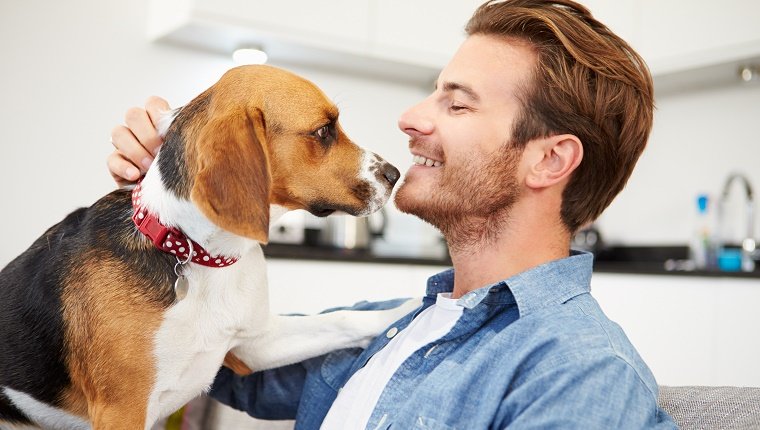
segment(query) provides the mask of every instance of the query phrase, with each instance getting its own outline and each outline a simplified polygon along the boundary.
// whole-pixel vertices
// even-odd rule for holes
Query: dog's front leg
[[[339,349],[354,347],[366,347],[372,339],[389,327],[389,325],[421,306],[421,299],[410,299],[399,307],[385,310],[361,311],[351,311],[347,310],[308,316],[272,316],[264,328],[260,328],[253,337],[241,339],[241,343],[230,351],[236,356],[251,370],[259,371],[295,363]]]

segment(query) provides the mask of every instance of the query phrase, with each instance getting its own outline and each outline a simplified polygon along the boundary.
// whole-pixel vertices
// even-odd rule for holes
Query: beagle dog
[[[49,230],[0,272],[0,428],[95,429],[145,429],[208,389],[223,362],[238,373],[263,370],[301,361],[340,348],[364,346],[376,335],[420,304],[412,300],[397,308],[383,311],[341,311],[311,316],[276,316],[269,312],[266,269],[261,244],[266,244],[270,220],[288,210],[303,209],[322,217],[337,211],[359,216],[367,215],[384,205],[400,175],[398,170],[378,156],[355,145],[338,125],[338,110],[315,85],[289,72],[269,66],[244,66],[229,70],[217,83],[183,107],[168,114],[158,127],[165,141],[152,166],[138,187],[114,191],[87,208],[78,209]]]

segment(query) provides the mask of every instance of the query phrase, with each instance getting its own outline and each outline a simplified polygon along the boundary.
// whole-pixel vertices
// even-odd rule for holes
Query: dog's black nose
[[[392,188],[396,183],[400,177],[400,173],[399,170],[389,163],[385,162],[381,167],[381,171],[383,175],[390,184]]]

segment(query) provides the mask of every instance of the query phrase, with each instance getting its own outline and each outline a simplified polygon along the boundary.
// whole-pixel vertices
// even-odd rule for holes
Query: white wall
[[[729,172],[738,171],[748,175],[755,189],[755,199],[760,201],[760,92],[760,84],[749,85],[740,83],[734,85],[658,97],[653,131],[649,142],[628,185],[600,219],[600,227],[609,240],[631,244],[684,244],[688,240],[696,210],[696,195],[703,192],[717,197]],[[737,237],[744,231],[743,192],[736,184],[731,193],[726,215],[728,229],[735,227],[731,237]],[[756,237],[760,235],[760,215],[755,215]]]
[[[760,386],[760,369],[757,365],[757,358],[760,354],[760,343],[758,333],[760,326],[760,314],[756,311],[760,298],[760,283],[755,279],[740,279],[679,276],[624,275],[600,273],[594,275],[592,281],[592,293],[609,317],[620,325],[650,368],[660,385]]]
[[[114,187],[103,164],[110,149],[108,138],[111,127],[121,122],[124,111],[153,94],[162,95],[175,105],[183,104],[215,81],[231,64],[227,57],[153,44],[145,40],[147,1],[109,2],[90,0],[59,2],[13,0],[0,2],[0,50],[3,66],[0,70],[0,115],[2,162],[0,180],[6,184],[0,222],[0,236],[6,238],[0,253],[0,266],[22,251],[47,228],[76,207],[87,205]],[[726,175],[735,170],[746,172],[757,189],[760,185],[760,136],[757,119],[760,115],[760,85],[737,85],[660,97],[651,141],[626,189],[600,219],[601,230],[609,242],[643,244],[676,244],[688,241],[696,192],[718,193]],[[400,112],[425,96],[425,89],[306,69],[295,69],[322,86],[341,108],[343,125],[355,141],[382,154],[403,170],[410,164],[405,136],[395,128]],[[391,220],[396,240],[432,241],[433,230],[414,219],[392,211]],[[728,217],[738,225],[744,225],[743,216],[737,209]],[[739,201],[739,193],[734,191],[734,200]]]
[[[89,0],[54,2],[38,0],[0,2],[0,96],[0,127],[2,131],[0,183],[6,184],[0,218],[0,236],[5,239],[0,251],[1,267],[25,249],[46,229],[77,207],[88,205],[115,187],[105,167],[105,158],[112,148],[108,141],[111,128],[122,122],[124,113],[129,106],[141,106],[148,95],[162,95],[174,106],[184,104],[218,79],[232,64],[231,60],[221,56],[149,43],[144,35],[148,0],[124,2]],[[424,97],[425,92],[418,88],[307,69],[294,69],[322,87],[341,109],[341,123],[354,141],[379,153],[403,171],[411,164],[404,135],[396,127],[397,118],[405,109]],[[390,222],[396,229],[396,237],[431,241],[434,230],[416,219],[393,212]]]

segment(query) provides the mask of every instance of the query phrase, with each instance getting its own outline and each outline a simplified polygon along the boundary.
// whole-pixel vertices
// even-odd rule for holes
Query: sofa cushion
[[[681,429],[685,430],[694,429],[760,429],[760,387],[724,387],[682,386],[678,387],[660,386],[659,405],[671,415]]]

